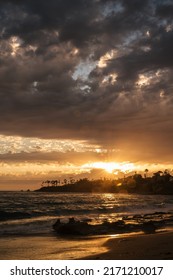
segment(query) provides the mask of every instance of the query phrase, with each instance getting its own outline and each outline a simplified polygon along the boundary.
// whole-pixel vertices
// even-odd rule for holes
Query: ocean
[[[45,234],[53,234],[53,230],[52,226],[59,217],[62,222],[67,222],[69,218],[73,217],[77,220],[81,221],[91,219],[93,223],[97,224],[106,221],[112,222],[122,218],[137,215],[152,214],[157,212],[172,213],[173,215],[173,196],[165,195],[157,195],[113,194],[110,193],[106,194],[74,193],[55,193],[21,192],[0,192],[0,236],[16,236],[35,235],[37,236]]]

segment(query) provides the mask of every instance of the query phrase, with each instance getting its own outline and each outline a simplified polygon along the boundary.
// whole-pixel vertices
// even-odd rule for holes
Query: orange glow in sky
[[[116,173],[117,171],[118,170],[122,172],[130,172],[134,170],[135,168],[135,167],[133,163],[125,162],[120,163],[114,162],[96,162],[92,163],[86,164],[82,166],[83,168],[100,169],[104,169],[106,172],[111,173]]]

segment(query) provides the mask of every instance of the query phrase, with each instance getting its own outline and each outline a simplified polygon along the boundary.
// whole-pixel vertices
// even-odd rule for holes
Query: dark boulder
[[[155,233],[155,232],[157,228],[154,222],[152,221],[146,221],[148,222],[144,222],[141,226],[141,228],[144,232],[145,233],[150,234]]]

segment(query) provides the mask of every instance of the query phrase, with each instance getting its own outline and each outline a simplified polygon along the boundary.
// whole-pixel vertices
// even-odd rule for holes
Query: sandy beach
[[[108,239],[107,237],[97,237],[82,238],[78,237],[64,238],[60,238],[59,236],[51,235],[44,235],[40,236],[19,236],[5,237],[1,237],[0,246],[0,260],[61,260],[82,259],[90,255],[93,256],[107,251],[107,247],[104,245]]]
[[[0,260],[10,260],[24,259],[35,260],[39,259],[46,260],[73,260],[77,259],[100,260],[140,260],[146,259],[147,260],[151,259],[152,260],[173,259],[173,231],[167,231],[153,234],[141,234],[116,236],[85,238],[60,239],[55,236],[36,236],[14,237],[2,238],[0,244]]]
[[[115,260],[161,260],[168,259],[173,260],[173,231],[159,232],[161,233],[150,234],[132,235],[128,237],[118,238],[113,238],[108,239],[104,245],[107,249],[107,251],[101,254],[96,255],[87,257],[86,259]]]

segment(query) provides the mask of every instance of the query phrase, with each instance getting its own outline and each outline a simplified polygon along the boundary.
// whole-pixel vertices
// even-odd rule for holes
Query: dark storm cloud
[[[170,3],[165,3],[167,4],[162,4],[157,7],[156,11],[156,15],[157,15],[163,18],[168,18],[173,16],[173,5]]]
[[[82,0],[37,0],[19,1],[0,1],[0,121],[0,134],[17,135],[47,138],[87,139],[94,143],[98,143],[104,146],[116,146],[128,151],[147,147],[147,152],[153,155],[153,150],[157,151],[155,143],[156,139],[159,146],[164,140],[168,148],[162,147],[162,151],[172,151],[171,141],[173,137],[172,133],[173,103],[172,93],[173,85],[172,79],[173,69],[173,37],[172,4],[168,1],[155,1],[123,0],[111,1],[94,0],[90,1]],[[80,79],[80,65],[82,61],[84,65],[83,76]],[[89,64],[95,64],[87,77]],[[107,58],[101,67],[98,62]],[[78,76],[74,80],[74,73],[78,72]]]
[[[11,35],[15,35],[19,36],[23,39],[28,43],[36,42],[40,45],[40,38],[43,34],[44,40],[45,38],[47,42],[47,38],[48,34],[44,34],[53,30],[58,30],[60,34],[60,39],[66,41],[71,40],[77,43],[87,40],[85,38],[90,29],[90,21],[95,15],[95,8],[94,1],[77,0],[73,1],[67,0],[60,0],[40,1],[42,0],[35,1],[30,0],[25,3],[22,1],[3,1],[2,8],[2,15],[7,18],[3,19],[3,20],[6,25],[4,35],[6,37],[10,37]]]

